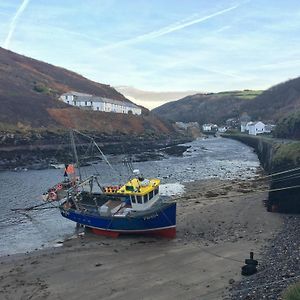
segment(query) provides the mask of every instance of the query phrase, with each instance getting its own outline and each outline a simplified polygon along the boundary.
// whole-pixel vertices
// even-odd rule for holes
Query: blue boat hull
[[[169,203],[161,206],[155,210],[151,210],[151,212],[141,214],[141,213],[127,217],[108,217],[92,214],[88,212],[83,213],[74,209],[65,209],[61,206],[61,212],[62,216],[68,219],[91,228],[96,233],[105,235],[116,236],[121,233],[147,233],[156,234],[171,238],[175,237],[176,233],[176,203]]]

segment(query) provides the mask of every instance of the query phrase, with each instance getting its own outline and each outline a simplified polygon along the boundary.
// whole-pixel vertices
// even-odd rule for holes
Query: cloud
[[[295,60],[291,60],[271,63],[269,64],[259,65],[254,68],[258,69],[273,70],[279,69],[289,68],[296,68],[299,66],[300,62],[300,60],[298,59]]]
[[[209,15],[202,17],[198,17],[191,20],[182,20],[178,22],[162,28],[158,30],[154,31],[135,37],[131,39],[124,40],[116,43],[99,48],[98,51],[103,51],[108,50],[141,42],[148,40],[154,39],[185,28],[193,25],[196,24],[204,22],[212,18],[222,15],[231,11],[238,8],[241,5],[235,5],[228,8],[219,11]]]
[[[19,7],[17,11],[13,17],[9,25],[9,30],[4,42],[3,46],[4,48],[8,48],[13,34],[15,30],[17,23],[18,20],[28,5],[30,1],[31,0],[23,0],[22,4]]]

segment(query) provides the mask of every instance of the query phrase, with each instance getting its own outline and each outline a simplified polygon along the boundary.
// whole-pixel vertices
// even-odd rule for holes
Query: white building
[[[251,122],[241,122],[241,132],[245,132],[249,130],[247,125]]]
[[[59,99],[67,104],[75,106],[84,109],[107,112],[123,113],[126,114],[131,113],[137,115],[141,115],[142,111],[141,108],[132,103],[111,99],[78,92],[70,91],[70,92],[62,94]]]
[[[210,132],[214,131],[215,133],[218,129],[218,126],[216,124],[212,124],[211,123],[207,124],[203,124],[202,126],[202,130],[205,132]]]
[[[265,132],[265,124],[263,122],[259,121],[257,122],[249,122],[247,125],[248,130],[250,135],[254,135],[261,134]]]
[[[218,132],[219,132],[223,133],[227,131],[229,129],[225,126],[222,126],[218,128]]]

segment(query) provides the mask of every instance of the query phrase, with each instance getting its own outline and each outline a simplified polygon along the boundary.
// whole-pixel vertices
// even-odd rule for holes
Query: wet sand
[[[115,239],[98,236],[88,233],[78,238],[65,241],[63,247],[36,251],[31,253],[0,258],[0,299],[202,299],[221,299],[225,298],[232,283],[241,279],[240,272],[244,259],[248,258],[250,250],[255,252],[255,259],[260,259],[262,250],[276,235],[284,222],[280,215],[266,212],[263,202],[267,197],[267,193],[253,193],[254,190],[266,189],[266,186],[233,181],[206,180],[186,184],[186,193],[178,198],[177,221],[177,238],[172,240],[138,236],[134,237],[126,236]]]

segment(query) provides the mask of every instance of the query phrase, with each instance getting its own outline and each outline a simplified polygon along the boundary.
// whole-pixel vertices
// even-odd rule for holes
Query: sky
[[[241,89],[265,89],[280,82],[300,76],[300,0],[217,0],[213,1],[201,0],[89,0],[82,1],[66,0],[0,0],[0,45],[5,48],[24,55],[75,71],[92,80],[114,86],[130,86],[150,91],[172,91],[193,90],[207,92]]]

